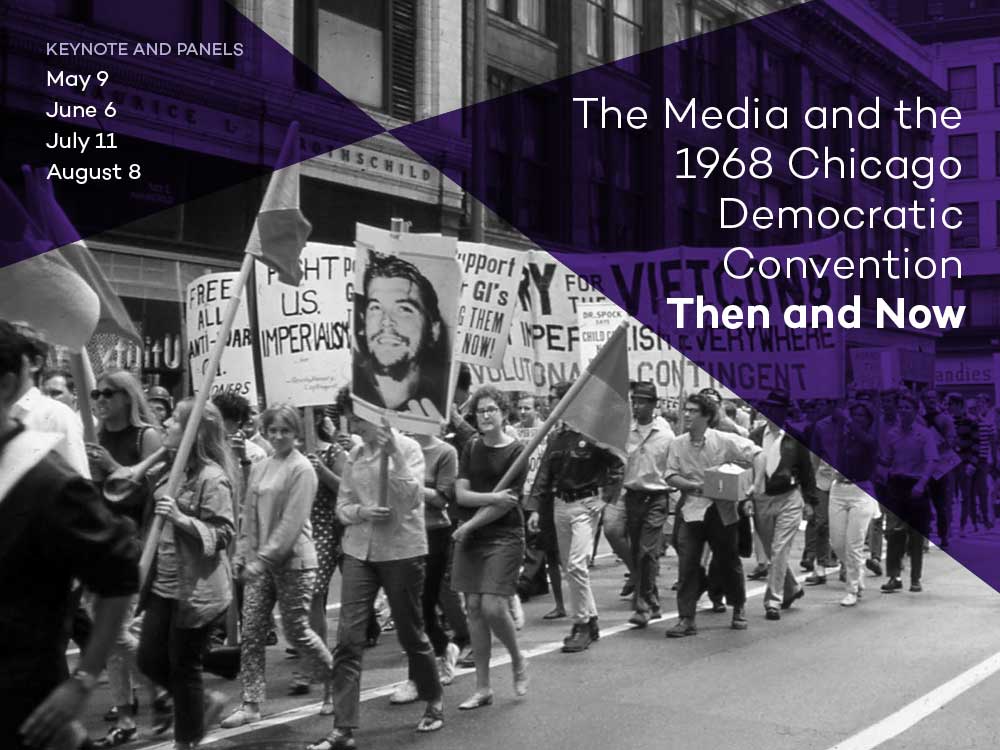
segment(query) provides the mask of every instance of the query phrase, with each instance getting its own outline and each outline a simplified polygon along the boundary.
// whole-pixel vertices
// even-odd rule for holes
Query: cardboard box
[[[753,469],[741,467],[735,464],[724,464],[713,469],[706,470],[704,477],[703,495],[712,499],[739,502],[746,498],[753,485]]]

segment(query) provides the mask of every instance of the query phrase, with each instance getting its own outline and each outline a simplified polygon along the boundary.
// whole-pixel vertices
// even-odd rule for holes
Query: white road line
[[[251,733],[270,727],[289,723],[303,719],[317,716],[322,704],[318,702],[276,714],[249,725],[233,729],[210,732],[200,744],[206,745]],[[391,695],[402,682],[397,682],[361,691],[360,701],[364,702]],[[561,640],[539,645],[533,648],[524,650],[525,657],[530,659],[560,650],[563,645]],[[613,636],[637,628],[627,623],[600,629],[602,638]],[[767,585],[759,585],[747,589],[747,600],[763,595]],[[491,668],[502,666],[510,663],[510,655],[506,654],[491,659]],[[173,746],[172,741],[146,746],[143,750],[170,750]],[[662,619],[653,622],[667,622],[679,616],[677,611],[665,612]],[[474,673],[475,669],[456,669],[455,676]],[[808,574],[802,574],[796,578],[801,582]],[[702,609],[710,609],[712,605],[708,604]]]
[[[1000,671],[1000,652],[995,654],[866,729],[831,747],[830,750],[870,750],[901,734],[905,731],[958,697],[965,692]]]

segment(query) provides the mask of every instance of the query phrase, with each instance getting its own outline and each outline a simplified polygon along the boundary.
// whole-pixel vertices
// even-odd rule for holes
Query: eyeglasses
[[[109,400],[116,394],[122,392],[121,390],[107,388],[102,390],[96,389],[91,391],[90,396],[95,401],[102,397]]]
[[[488,416],[496,413],[499,411],[498,407],[493,406],[489,407],[486,407],[482,409],[477,409],[476,414],[480,416]]]

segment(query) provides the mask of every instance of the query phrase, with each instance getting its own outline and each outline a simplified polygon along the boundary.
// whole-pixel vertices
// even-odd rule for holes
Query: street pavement
[[[466,713],[455,709],[474,689],[474,676],[466,669],[446,691],[446,727],[433,735],[414,733],[423,705],[390,706],[387,695],[406,674],[405,659],[392,633],[384,633],[378,646],[365,652],[361,730],[355,734],[360,748],[504,749],[523,747],[566,748],[718,748],[788,750],[942,749],[1000,747],[1000,655],[1000,638],[1000,595],[935,547],[925,559],[924,593],[880,594],[882,579],[866,574],[867,591],[857,608],[839,607],[844,589],[831,569],[827,585],[808,588],[806,595],[776,623],[763,619],[762,585],[748,581],[749,631],[729,630],[730,614],[698,613],[698,636],[667,640],[663,632],[676,621],[675,601],[669,587],[676,577],[676,557],[664,558],[660,578],[665,617],[641,631],[628,627],[629,606],[618,597],[625,567],[602,547],[592,573],[604,637],[583,654],[561,654],[558,649],[570,623],[541,620],[553,603],[548,595],[524,603],[527,623],[519,637],[530,656],[528,697],[515,698],[506,651],[497,643],[493,649],[495,705]],[[269,697],[261,724],[228,731],[214,730],[205,743],[216,749],[279,750],[304,747],[330,731],[331,719],[318,716],[319,689],[306,697],[287,697],[287,685],[299,661],[286,657],[284,642],[268,650]],[[148,696],[141,695],[141,739],[128,747],[169,750],[169,737],[149,736]],[[86,724],[94,738],[107,730],[100,717],[110,704],[106,686],[92,697]],[[1000,555],[1000,532],[982,532],[973,539],[985,554]],[[208,676],[207,687],[227,693],[234,708],[239,702],[239,684]],[[336,632],[337,604],[329,610],[331,635]],[[335,577],[330,600],[339,600],[339,578]],[[799,560],[802,533],[792,559]]]

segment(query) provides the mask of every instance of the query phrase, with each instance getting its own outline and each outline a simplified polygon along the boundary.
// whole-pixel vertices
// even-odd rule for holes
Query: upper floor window
[[[296,54],[322,78],[356,104],[385,112],[400,119],[413,119],[415,107],[416,18],[416,0],[296,0]]]
[[[977,103],[976,66],[966,66],[964,67],[952,68],[948,69],[948,88],[951,104],[962,110],[976,110]]]
[[[513,22],[543,34],[546,34],[547,0],[487,0],[487,9]]]
[[[638,54],[642,48],[643,0],[587,0],[587,53],[593,57],[606,61],[621,60]],[[638,61],[632,60],[621,64],[619,67],[638,74]]]
[[[958,159],[961,169],[959,178],[973,178],[978,176],[978,145],[977,134],[954,135],[949,137],[949,155]]]

